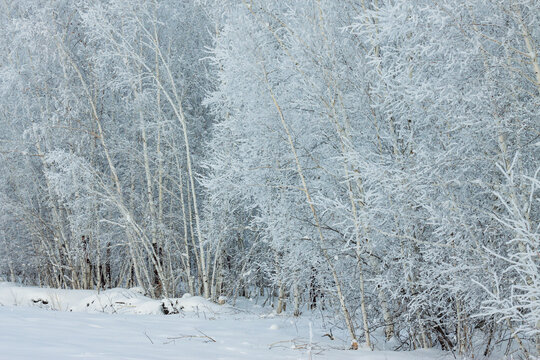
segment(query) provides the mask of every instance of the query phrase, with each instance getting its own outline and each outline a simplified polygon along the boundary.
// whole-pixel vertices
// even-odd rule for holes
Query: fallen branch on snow
[[[175,337],[168,337],[167,339],[171,340],[165,343],[175,342],[173,341],[179,339],[193,338],[197,338],[206,339],[205,342],[216,342],[216,340],[201,331],[197,329],[196,330],[202,335],[182,335]]]

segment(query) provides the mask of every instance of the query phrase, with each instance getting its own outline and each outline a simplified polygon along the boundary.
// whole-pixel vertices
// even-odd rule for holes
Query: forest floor
[[[357,351],[348,350],[348,341],[345,333],[336,326],[331,318],[310,312],[295,318],[289,314],[276,315],[271,308],[264,308],[251,301],[245,300],[234,305],[217,305],[199,297],[186,297],[165,303],[145,297],[136,290],[114,289],[98,293],[94,291],[49,289],[17,286],[11,283],[0,283],[0,360],[33,359],[138,359],[142,360],[161,359],[229,359],[233,360],[256,359],[324,359],[347,360],[351,359],[388,360],[444,360],[454,358],[449,354],[437,350],[404,352],[385,351],[379,343],[376,351],[361,349]],[[329,333],[332,328],[335,341],[324,335]],[[164,308],[168,311],[175,314],[163,315]]]

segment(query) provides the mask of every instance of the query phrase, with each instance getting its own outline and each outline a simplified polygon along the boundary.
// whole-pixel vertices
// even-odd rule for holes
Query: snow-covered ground
[[[347,339],[337,337],[333,342],[323,334],[328,333],[328,324],[314,316],[303,316],[296,318],[288,316],[277,316],[268,309],[261,308],[247,301],[236,306],[218,305],[199,297],[187,297],[180,299],[173,299],[165,304],[166,310],[179,314],[163,315],[163,302],[145,297],[136,290],[114,289],[99,293],[92,291],[46,289],[18,286],[8,283],[0,283],[0,360],[43,359],[220,359],[337,359],[409,360],[416,359],[435,360],[450,359],[450,355],[435,350],[408,352],[374,351],[363,350],[353,351],[347,350]]]

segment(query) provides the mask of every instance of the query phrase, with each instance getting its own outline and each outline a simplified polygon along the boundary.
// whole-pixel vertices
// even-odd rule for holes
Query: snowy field
[[[92,291],[45,289],[18,286],[0,282],[0,359],[146,359],[314,359],[337,359],[410,360],[415,359],[436,360],[451,359],[449,355],[435,350],[410,352],[372,351],[365,350],[347,351],[347,339],[338,337],[333,341],[323,335],[328,332],[328,322],[311,315],[295,318],[287,315],[277,316],[268,310],[247,301],[236,306],[214,304],[199,297],[189,297],[173,300],[165,306],[170,311],[179,313],[165,316],[162,311],[163,302],[146,298],[135,290],[113,289],[98,294]]]

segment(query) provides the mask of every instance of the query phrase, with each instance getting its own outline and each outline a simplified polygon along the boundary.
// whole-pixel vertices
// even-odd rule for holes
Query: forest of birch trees
[[[299,316],[304,312],[323,311],[350,336],[351,348],[371,347],[374,334],[382,334],[395,349],[438,348],[460,354],[489,355],[495,345],[505,340],[520,348],[524,357],[540,356],[540,2],[536,0],[197,0],[39,0],[27,1],[5,0],[0,3],[0,280],[77,290],[140,286],[152,298],[177,297],[187,293],[217,299],[258,298],[277,312]]]

